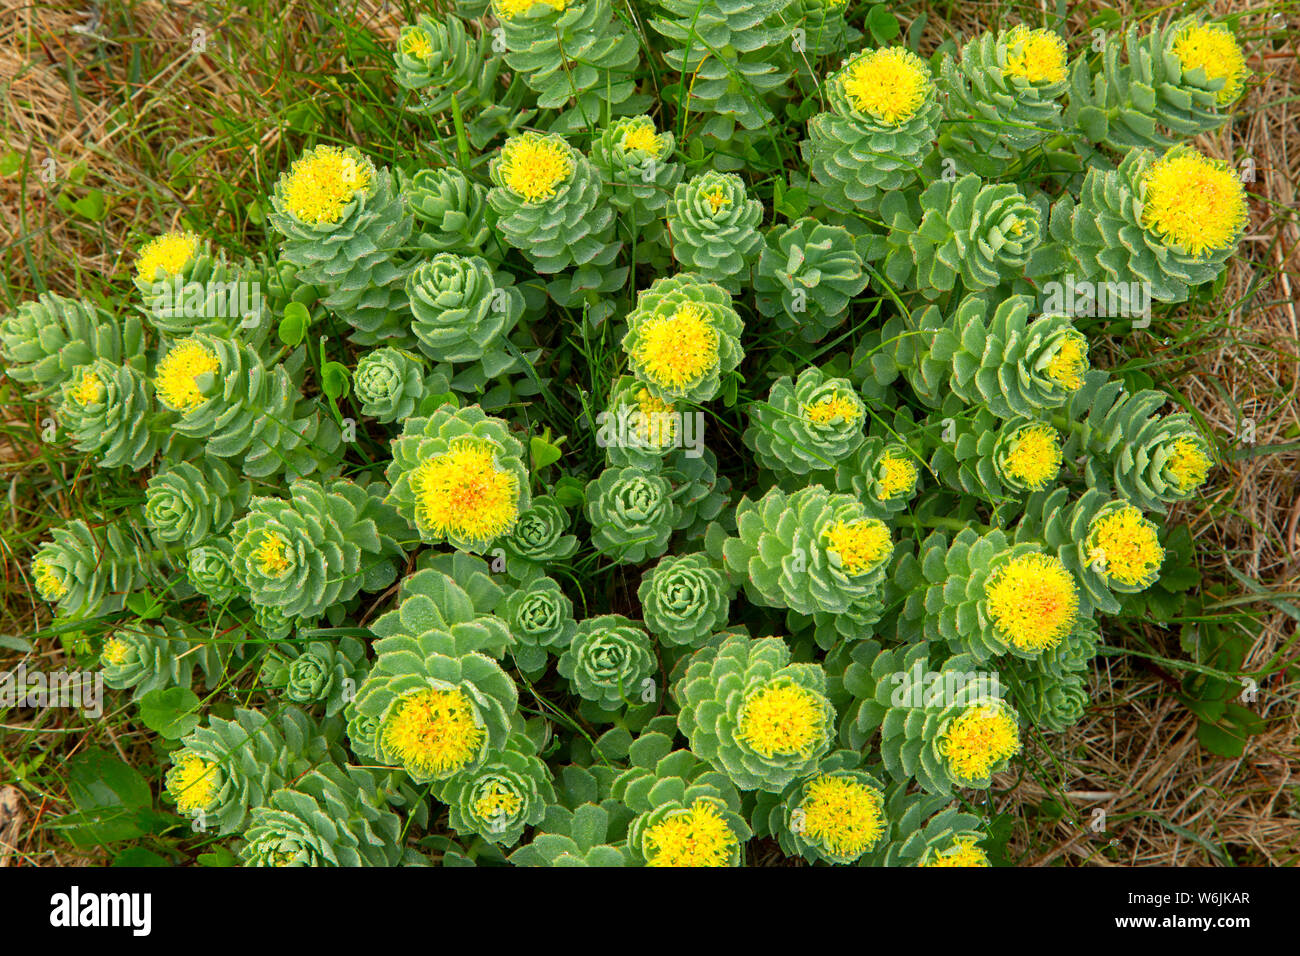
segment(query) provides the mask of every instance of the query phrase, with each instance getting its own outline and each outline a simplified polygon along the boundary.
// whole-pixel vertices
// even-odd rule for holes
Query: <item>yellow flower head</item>
[[[843,88],[852,105],[860,112],[869,114],[884,125],[897,126],[913,117],[931,94],[933,84],[928,66],[917,55],[901,47],[889,47],[868,52],[854,60],[843,75]]]
[[[818,844],[837,857],[852,859],[871,849],[885,833],[886,823],[882,793],[850,776],[823,774],[807,785],[805,790],[799,832],[809,842]]]
[[[652,122],[647,120],[626,127],[619,144],[621,149],[625,152],[640,150],[656,156],[661,148],[661,141]]]
[[[1164,548],[1159,544],[1156,526],[1144,518],[1140,510],[1131,504],[1107,513],[1093,522],[1089,534],[1090,549],[1087,560],[1109,578],[1127,587],[1147,587],[1157,578],[1164,557]]]
[[[167,408],[183,413],[191,411],[201,405],[206,399],[198,383],[200,376],[218,373],[219,363],[216,353],[196,339],[190,338],[182,341],[173,347],[159,363],[155,373],[155,390],[158,397]]]
[[[485,731],[469,698],[459,688],[443,689],[430,688],[410,694],[394,705],[394,712],[382,729],[383,744],[405,768],[426,776],[442,777],[460,770],[471,764],[481,754],[485,740]]]
[[[1003,71],[1005,75],[1025,80],[1031,83],[1053,84],[1063,82],[1066,76],[1067,51],[1065,43],[1057,34],[1045,29],[1031,29],[1022,24],[1014,27],[1006,37],[1007,57]]]
[[[300,221],[309,224],[332,224],[340,221],[346,208],[358,192],[368,192],[371,186],[374,170],[369,161],[351,152],[335,146],[323,145],[309,150],[292,164],[290,170],[282,176],[279,184],[284,208]]]
[[[880,487],[880,501],[889,500],[910,495],[915,488],[919,477],[919,471],[914,461],[909,457],[903,457],[891,451],[882,456],[877,467],[877,477]]]
[[[290,568],[293,562],[287,541],[277,532],[264,532],[261,542],[253,556],[261,573],[269,577],[279,577]]]
[[[82,407],[101,402],[105,392],[104,383],[96,373],[86,371],[69,391],[68,397]]]
[[[1084,377],[1090,366],[1086,341],[1081,334],[1074,332],[1064,336],[1045,368],[1046,375],[1060,386],[1071,391],[1076,390],[1082,386]]]
[[[406,26],[401,29],[399,37],[399,49],[402,54],[418,59],[426,61],[431,57],[433,52],[431,38],[426,30],[419,26]]]
[[[803,414],[809,422],[819,425],[832,424],[837,418],[848,425],[855,425],[863,419],[865,412],[863,404],[855,395],[836,392],[803,407]]]
[[[795,683],[780,681],[764,685],[749,694],[741,705],[736,736],[741,743],[767,759],[776,756],[807,756],[826,739],[826,698]]]
[[[640,326],[631,354],[646,377],[659,386],[667,388],[679,388],[690,385],[719,363],[719,334],[710,324],[704,308],[692,303],[684,303],[671,315],[654,315]]]
[[[517,475],[497,464],[494,446],[471,438],[463,438],[453,442],[447,452],[427,459],[417,467],[411,482],[415,497],[417,517],[420,524],[438,535],[459,538],[475,542],[487,542],[509,531],[516,523],[519,513],[519,484]]]
[[[101,663],[106,666],[120,666],[125,662],[130,652],[130,645],[120,637],[114,636],[105,643],[100,655]]]
[[[702,194],[702,198],[709,206],[712,214],[716,215],[723,206],[731,204],[731,199],[725,195],[723,187],[719,185],[715,187],[707,193]]]
[[[978,704],[969,708],[951,722],[938,741],[939,751],[947,759],[952,775],[961,780],[974,781],[987,779],[993,768],[1020,750],[1017,722],[1004,707],[992,704]]]
[[[946,850],[940,851],[932,849],[927,851],[919,865],[923,867],[990,867],[991,863],[986,853],[976,845],[978,839],[974,837],[954,838],[952,846]]]
[[[1004,458],[1003,467],[1007,475],[1032,491],[1041,490],[1059,474],[1063,456],[1060,435],[1053,427],[1044,423],[1035,423],[1019,429],[1009,443],[1009,449]]]
[[[670,812],[664,819],[646,829],[642,838],[642,845],[649,867],[725,867],[731,865],[739,840],[714,802],[706,799],[697,799],[690,808]]]
[[[187,752],[180,757],[166,775],[166,788],[176,802],[178,810],[184,813],[205,810],[214,802],[219,781],[216,763],[203,760],[198,754]]]
[[[136,263],[137,277],[141,282],[152,283],[160,278],[170,278],[180,274],[197,254],[200,242],[199,237],[191,232],[168,232],[153,238],[140,249]]]
[[[634,424],[643,443],[651,448],[662,448],[671,446],[675,440],[677,428],[677,419],[674,406],[655,397],[646,388],[640,388],[636,394],[637,410],[634,414]]]
[[[518,813],[522,805],[522,799],[517,792],[505,786],[501,781],[491,781],[476,794],[473,804],[474,815],[481,820],[507,819]]]
[[[1234,246],[1247,219],[1247,205],[1244,187],[1236,170],[1225,161],[1212,160],[1191,148],[1176,147],[1146,168],[1142,181],[1143,201],[1141,223],[1144,228],[1161,239],[1165,245],[1179,247],[1189,255],[1196,256],[1228,249]]]
[[[531,10],[535,7],[545,5],[556,11],[563,11],[568,5],[569,0],[495,0],[495,9],[499,16],[505,19],[512,19]]]
[[[1204,483],[1213,464],[1200,441],[1190,437],[1181,437],[1173,442],[1165,468],[1179,492],[1186,493],[1198,487]]]
[[[841,568],[848,574],[853,575],[873,570],[892,554],[893,547],[888,526],[875,518],[861,518],[848,522],[840,520],[823,533],[826,550],[838,556]]]
[[[509,190],[527,202],[536,203],[553,198],[559,185],[569,179],[575,168],[570,147],[559,136],[548,136],[529,132],[511,138],[502,146],[499,169],[501,179]]]
[[[38,557],[33,563],[32,567],[34,580],[37,591],[45,599],[51,601],[57,601],[66,595],[69,589],[64,580],[62,570],[56,567],[48,558]]]
[[[1224,84],[1215,96],[1220,105],[1228,104],[1239,97],[1250,74],[1243,52],[1234,35],[1225,25],[1217,23],[1189,23],[1174,36],[1170,49],[1179,60],[1185,72],[1200,68],[1209,80],[1225,80]]]
[[[1014,647],[1022,651],[1036,653],[1056,646],[1069,634],[1077,621],[1079,600],[1074,578],[1057,557],[1041,553],[1031,553],[1014,558],[1001,566],[986,584],[985,597],[986,608],[998,632]]]

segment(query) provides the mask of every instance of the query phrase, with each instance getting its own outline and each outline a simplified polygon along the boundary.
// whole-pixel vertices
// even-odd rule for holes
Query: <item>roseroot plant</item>
[[[559,134],[543,134],[529,131],[509,138],[490,162],[489,173],[493,186],[486,198],[497,216],[496,228],[506,243],[524,254],[538,273],[551,277],[573,267],[573,275],[560,275],[548,284],[548,292],[562,304],[572,305],[586,302],[597,310],[590,319],[595,324],[608,315],[612,305],[601,302],[601,295],[620,289],[627,275],[626,268],[613,265],[622,245],[613,234],[615,213],[597,169]],[[541,0],[535,6],[549,6]]]
[[[728,621],[732,588],[726,577],[704,553],[662,557],[654,568],[645,573],[637,592],[646,626],[662,644],[699,646],[711,635],[724,629]]]
[[[1098,371],[1091,372],[1064,411],[1061,424],[1068,429],[1067,452],[1085,454],[1084,476],[1089,486],[1107,493],[1114,491],[1141,509],[1162,512],[1171,504],[1191,498],[1205,483],[1215,463],[1208,441],[1186,412],[1158,416],[1154,414],[1170,400],[1166,394],[1150,389],[1126,393],[1122,383]]]
[[[128,467],[137,472],[150,464],[159,449],[161,437],[154,420],[157,416],[144,374],[128,364],[115,365],[104,359],[97,359],[91,363],[78,367],[63,385],[56,415],[77,450],[93,457],[100,468]]]
[[[434,361],[454,363],[479,363],[487,377],[494,377],[513,368],[515,361],[502,344],[523,314],[523,298],[514,286],[494,272],[490,264],[482,257],[440,253],[414,267],[405,281],[412,319],[411,328],[418,340],[420,350]]]
[[[286,705],[270,716],[260,711],[236,707],[232,721],[213,716],[180,739],[181,747],[170,754],[171,767],[165,774],[166,794],[179,813],[190,818],[197,829],[224,835],[244,830],[251,811],[265,804],[273,792],[330,759],[330,744],[315,723],[299,709]]]
[[[375,775],[366,769],[324,763],[272,793],[266,803],[252,809],[240,853],[247,866],[394,866],[402,857],[400,839],[401,819],[387,806]]]
[[[968,527],[949,541],[937,532],[921,542],[919,555],[900,558],[893,582],[908,593],[901,615],[914,623],[929,641],[946,643],[953,652],[966,654],[979,664],[1006,653],[1031,660],[1060,645],[1079,624],[1079,589],[1073,576],[1059,558],[1028,542],[1013,543],[1004,532],[996,529],[982,536]]]
[[[588,484],[585,491],[586,513],[592,528],[592,543],[599,552],[617,563],[637,564],[665,553],[677,519],[678,510],[672,496],[672,487],[664,476],[629,466],[607,468]]]
[[[841,68],[825,79],[824,89],[829,110],[814,115],[807,124],[808,139],[803,143],[803,157],[828,206],[844,210],[857,208],[874,213],[883,194],[909,185],[918,177],[922,163],[935,146],[941,110],[931,70],[919,56],[902,47],[861,50],[847,59]]]
[[[948,42],[929,62],[905,44],[863,49],[856,25],[890,43],[889,13],[832,0],[658,0],[649,8],[597,0],[459,0],[400,29],[387,70],[417,135],[376,136],[360,99],[338,144],[310,146],[281,171],[266,207],[203,230],[185,213],[155,216],[183,224],[145,239],[122,269],[125,302],[95,284],[83,299],[44,293],[0,318],[7,395],[67,468],[66,482],[11,488],[14,515],[61,514],[19,566],[19,580],[39,600],[34,638],[97,665],[140,747],[168,755],[163,800],[202,834],[203,862],[321,866],[734,866],[798,860],[814,865],[987,866],[1016,856],[981,790],[1004,792],[1061,764],[1057,734],[1113,704],[1094,675],[1099,652],[1120,653],[1135,621],[1195,620],[1196,543],[1174,506],[1206,496],[1224,445],[1185,397],[1175,402],[1139,369],[1104,371],[1114,351],[1092,339],[1146,303],[1212,299],[1249,228],[1248,176],[1185,142],[1229,120],[1250,78],[1236,26],[1176,17],[1068,58],[1062,36],[1026,23]]]
[[[880,202],[880,217],[890,228],[883,241],[872,242],[867,258],[883,257],[883,273],[896,286],[915,288],[928,298],[938,298],[958,286],[969,292],[980,292],[1021,276],[1033,278],[1047,271],[1034,265],[1033,254],[1043,240],[1047,227],[1047,201],[1031,202],[1013,184],[983,184],[975,174],[969,174],[954,181],[935,180],[915,200],[904,191],[892,192]]]
[[[1089,139],[1120,151],[1135,146],[1164,147],[1218,128],[1228,119],[1226,110],[1241,97],[1251,73],[1239,43],[1228,25],[1186,17],[1155,24],[1144,34],[1135,23],[1126,30],[1123,39],[1107,38],[1098,71],[1092,73],[1087,57],[1079,57],[1073,66],[1066,123],[1082,131]]]
[[[529,580],[504,598],[499,612],[516,640],[510,651],[517,665],[524,673],[537,674],[544,671],[549,652],[558,656],[571,642],[577,626],[572,602],[553,578],[537,577]]]
[[[324,145],[308,150],[276,181],[268,221],[282,235],[281,256],[299,268],[298,276],[327,293],[322,302],[353,327],[352,340],[364,346],[387,340],[409,343],[403,268],[396,255],[412,234],[413,221],[389,169],[376,167],[373,162],[355,149]]]
[[[366,655],[364,646],[356,638],[344,636],[335,643],[317,640],[299,644],[288,644],[272,649],[263,660],[260,676],[264,685],[275,689],[287,700],[307,710],[322,704],[326,717],[332,717],[341,712],[354,695],[364,675]]]
[[[556,799],[550,768],[537,756],[537,746],[526,734],[511,734],[506,745],[477,770],[457,775],[433,787],[433,796],[450,807],[450,827],[458,833],[477,836],[491,843],[512,846],[519,842],[526,828],[540,823]]]
[[[345,479],[332,479],[324,483],[301,479],[289,485],[290,499],[254,497],[248,513],[236,522],[230,534],[234,548],[234,573],[253,604],[275,607],[287,617],[314,619],[323,615],[328,608],[353,597],[360,591],[379,591],[393,582],[397,574],[395,561],[403,552],[397,540],[408,532],[405,523],[385,498],[386,488],[381,482],[367,487]]]
[[[234,648],[234,639],[203,635],[182,621],[165,617],[160,624],[139,622],[118,628],[105,640],[99,656],[100,669],[106,686],[116,690],[130,690],[132,700],[138,700],[152,691],[177,687],[189,689],[193,684],[196,669],[201,672],[204,684],[210,689],[215,687]]]
[[[796,333],[803,342],[819,342],[841,325],[848,316],[850,303],[867,287],[868,276],[853,236],[843,227],[830,225],[805,217],[785,226],[775,226],[767,234],[754,270],[755,301],[760,312],[772,320],[778,329]]]
[[[659,278],[637,296],[636,306],[626,317],[627,331],[621,342],[634,376],[644,384],[651,395],[663,403],[711,401],[722,388],[722,377],[734,371],[744,355],[740,340],[745,326],[725,289],[688,272],[676,276]]]
[[[478,405],[459,408],[443,404],[429,417],[407,418],[400,435],[392,441],[392,459],[385,473],[391,489],[386,499],[419,534],[420,539],[432,543],[446,541],[461,549],[480,552],[513,529],[530,502],[528,476],[522,459],[523,447],[503,420],[487,416]]]
[[[609,712],[630,704],[649,703],[657,699],[653,674],[658,670],[654,647],[649,635],[638,623],[620,615],[602,615],[579,622],[568,645],[559,658],[556,670],[569,681],[577,695]]]
[[[154,540],[163,548],[175,547],[189,552],[225,533],[234,522],[236,514],[247,508],[251,492],[250,484],[219,459],[201,459],[199,465],[184,461],[170,463],[156,471],[145,487],[144,517]]]
[[[782,476],[801,476],[813,471],[830,470],[857,449],[865,439],[866,406],[849,380],[827,376],[822,369],[811,367],[801,372],[796,379],[781,377],[773,385],[765,402],[756,402],[749,407],[750,425],[744,433],[744,443],[754,450],[756,463]]]
[[[886,813],[884,786],[874,776],[860,769],[863,756],[849,750],[836,750],[823,759],[811,775],[791,782],[780,794],[759,792],[753,814],[757,834],[775,836],[783,852],[792,857],[802,857],[811,863],[852,864],[887,841],[890,821]]]
[[[1151,299],[1168,303],[1185,302],[1191,288],[1217,279],[1236,250],[1247,220],[1246,194],[1239,173],[1226,162],[1209,158],[1189,146],[1177,145],[1158,156],[1146,149],[1132,149],[1115,169],[1089,169],[1076,202],[1069,194],[1056,202],[1051,213],[1050,235],[1067,251],[1075,274],[1084,280],[1147,285]]]
[[[1067,87],[1068,56],[1065,42],[1057,33],[1020,24],[1006,30],[984,33],[962,45],[960,58],[945,54],[940,67],[939,87],[943,95],[944,128],[939,141],[939,153],[955,159],[958,173],[972,172],[984,177],[997,177],[1061,128],[1061,98]]]
[[[738,789],[779,791],[794,779],[809,774],[834,743],[836,712],[826,695],[826,674],[817,663],[792,663],[789,648],[781,638],[752,639],[742,634],[723,634],[698,650],[687,661],[683,673],[672,685],[673,696],[680,706],[679,725],[694,753],[725,773]]]
[[[565,109],[549,128],[567,132],[586,127],[598,117],[640,109],[645,99],[636,95],[634,74],[640,63],[640,48],[637,38],[615,14],[608,0],[492,0],[491,11],[498,22],[506,49],[504,58],[510,69],[521,75],[537,96],[537,105],[545,109]]]
[[[486,186],[471,180],[462,171],[452,168],[425,168],[419,170],[402,185],[415,222],[414,239],[418,245],[432,253],[449,253],[486,258],[493,254],[492,230],[487,220]]]
[[[667,208],[667,223],[674,258],[683,268],[734,293],[739,291],[742,279],[761,248],[763,240],[758,228],[763,214],[762,203],[748,197],[743,179],[735,174],[709,171],[676,186]]]
[[[171,413],[164,426],[178,436],[202,441],[207,456],[236,461],[245,477],[266,478],[284,473],[290,479],[333,468],[340,453],[341,431],[317,404],[306,399],[294,379],[300,377],[304,356],[299,353],[286,362],[268,365],[251,345],[200,333],[174,343],[158,361],[151,380],[159,404]]]
[[[0,321],[0,356],[5,364],[5,373],[8,378],[32,390],[33,397],[42,398],[56,393],[78,368],[101,359],[115,367],[123,363],[144,372],[144,329],[138,317],[129,315],[119,321],[86,299],[75,300],[46,291],[35,299],[22,302]]]

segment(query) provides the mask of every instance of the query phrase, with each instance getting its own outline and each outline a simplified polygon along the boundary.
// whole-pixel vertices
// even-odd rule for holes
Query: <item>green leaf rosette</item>
[[[527,581],[542,573],[549,564],[565,561],[575,553],[578,547],[578,538],[569,532],[571,519],[567,511],[548,495],[533,498],[528,508],[521,513],[513,529],[502,537],[499,543],[506,555],[505,570],[508,576],[519,581]]]
[[[679,556],[665,555],[654,568],[645,573],[637,592],[646,626],[662,644],[698,647],[711,635],[724,629],[728,619],[731,589],[726,577],[704,553],[695,553]]]
[[[416,223],[415,242],[431,253],[450,253],[465,256],[484,256],[493,234],[487,217],[486,187],[470,180],[459,170],[449,167],[420,169],[402,186]]]
[[[386,423],[409,418],[424,395],[424,368],[422,363],[411,354],[398,349],[385,347],[365,353],[358,361],[353,377],[353,387],[363,414]]]
[[[115,366],[124,362],[142,372],[144,349],[143,327],[136,316],[128,316],[120,322],[86,299],[75,300],[46,291],[35,299],[22,302],[0,321],[0,359],[4,360],[6,377],[32,390],[33,397],[40,398],[54,394],[81,367],[102,359]]]
[[[726,290],[691,274],[660,278],[638,294],[636,307],[627,315],[627,332],[622,341],[633,375],[643,383],[651,395],[665,403],[680,401],[699,403],[713,399],[721,389],[721,377],[737,368],[744,354],[739,340],[745,327]]]
[[[560,674],[568,680],[576,693],[606,711],[615,711],[629,704],[645,703],[644,696],[647,690],[654,692],[653,677],[658,665],[650,636],[636,623],[621,615],[609,614],[587,619],[579,622],[568,645],[560,657],[557,668]]]
[[[752,639],[742,634],[722,635],[693,654],[671,690],[681,709],[678,722],[694,753],[728,775],[739,790],[781,791],[792,780],[812,772],[833,744],[836,712],[826,696],[826,676],[819,664],[791,662],[790,650],[781,638]]]
[[[502,619],[509,627],[516,641],[512,651],[517,666],[526,674],[538,674],[544,670],[549,652],[558,654],[568,647],[576,629],[572,601],[565,595],[556,581],[548,577],[533,578],[504,598],[499,613]]]
[[[269,651],[262,664],[260,678],[263,684],[278,691],[284,699],[307,708],[323,704],[325,717],[332,717],[341,712],[354,695],[367,667],[365,647],[357,638],[345,636],[335,641],[309,641],[305,643],[281,645]]]
[[[95,457],[99,466],[107,468],[126,467],[138,471],[149,465],[159,448],[160,438],[154,427],[155,411],[143,374],[129,365],[115,365],[103,359],[97,359],[93,363],[76,369],[62,387],[56,418],[66,431],[77,450]]]
[[[140,622],[115,630],[104,643],[98,658],[105,685],[115,690],[131,690],[131,700],[137,701],[150,692],[174,687],[191,688],[198,667],[208,687],[214,687],[221,676],[232,648],[214,639],[207,639],[194,628],[181,621],[168,617],[159,624]]]
[[[251,491],[249,483],[238,478],[233,470],[219,460],[200,460],[201,467],[187,462],[171,462],[156,472],[146,485],[144,516],[154,540],[164,547],[176,546],[189,551],[226,532],[233,522],[236,514],[247,507]]]
[[[415,23],[400,28],[394,56],[394,80],[400,87],[415,93],[414,111],[423,113],[437,114],[451,112],[454,98],[462,111],[490,105],[497,92],[497,79],[503,60],[493,52],[491,35],[484,29],[475,37],[457,16],[445,15],[435,18],[419,14]]]
[[[189,550],[185,557],[186,579],[196,591],[213,603],[224,604],[239,593],[240,587],[234,571],[234,546],[227,537],[217,537],[204,542]]]
[[[371,592],[386,588],[397,577],[397,563],[405,555],[397,540],[405,535],[405,526],[396,512],[384,499],[385,487],[380,482],[367,487],[344,479],[332,479],[324,483],[307,480],[294,481],[289,487],[290,499],[255,497],[247,514],[236,522],[230,534],[235,551],[234,572],[254,604],[275,607],[288,617],[315,618],[363,590]]]
[[[587,485],[585,492],[586,514],[592,526],[592,542],[598,551],[617,563],[636,564],[665,553],[679,513],[672,496],[672,487],[664,476],[630,466],[607,468]]]
[[[758,228],[764,215],[762,203],[749,197],[742,179],[737,174],[708,171],[676,186],[667,209],[667,222],[674,258],[685,270],[724,287],[733,294],[737,292],[764,242]]]
[[[822,340],[842,324],[848,316],[850,302],[866,288],[868,279],[861,256],[848,230],[805,217],[785,226],[775,226],[768,232],[754,272],[754,288],[758,309],[781,331],[796,334],[802,342],[814,343]]]
[[[645,245],[666,243],[662,214],[683,174],[682,166],[672,160],[677,141],[670,131],[659,132],[648,115],[615,119],[603,128],[592,143],[591,160],[606,184],[610,202],[619,211],[629,244],[635,238],[637,259],[646,260]],[[656,251],[652,254],[657,260],[662,254]]]
[[[402,820],[388,808],[376,776],[368,770],[325,763],[271,794],[267,804],[253,808],[239,853],[247,866],[298,866],[325,867],[394,866],[402,859]]]
[[[77,519],[52,529],[50,540],[39,546],[30,565],[32,582],[36,593],[43,599],[58,606],[59,616],[78,618],[120,611],[131,593],[142,588],[155,577],[155,563],[150,553],[124,531],[128,525],[113,523],[98,523],[94,527],[83,519]]]
[[[435,361],[457,363],[480,362],[489,378],[513,369],[515,361],[505,350],[504,343],[523,313],[523,297],[517,289],[495,273],[487,261],[479,257],[440,253],[416,266],[407,277],[406,286],[412,317],[412,329],[419,341],[421,351]]]
[[[393,458],[385,473],[391,488],[387,501],[419,532],[420,539],[431,544],[445,541],[457,548],[474,552],[486,551],[494,541],[513,530],[521,514],[530,503],[527,471],[523,462],[523,446],[503,420],[487,416],[478,405],[458,408],[443,404],[430,417],[407,418],[401,435],[392,441]]]
[[[802,476],[812,471],[832,469],[864,442],[865,405],[848,379],[828,376],[822,369],[810,366],[793,379],[784,375],[774,383],[765,402],[756,402],[749,407],[750,425],[744,433],[744,443],[754,450],[756,463],[780,475]]]

